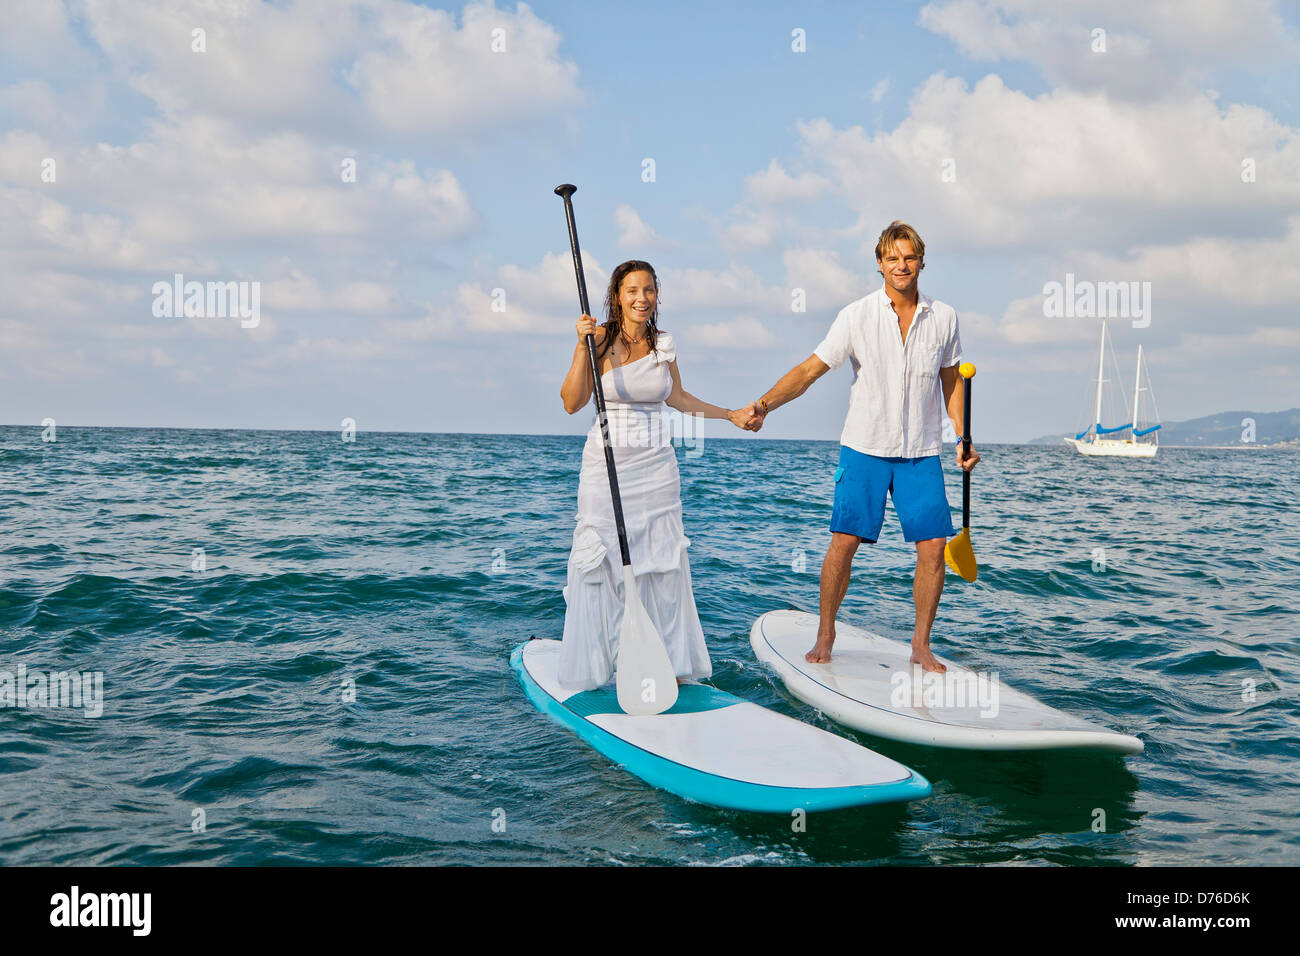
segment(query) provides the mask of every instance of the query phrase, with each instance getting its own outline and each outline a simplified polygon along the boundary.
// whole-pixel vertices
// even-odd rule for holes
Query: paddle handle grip
[[[631,564],[630,555],[612,445],[609,432],[608,419],[593,335],[588,334],[585,338],[590,373],[597,406],[614,514],[623,566],[628,568]],[[590,315],[590,309],[571,196],[578,188],[570,183],[555,187],[555,193],[561,197],[564,204],[580,304],[583,314]]]

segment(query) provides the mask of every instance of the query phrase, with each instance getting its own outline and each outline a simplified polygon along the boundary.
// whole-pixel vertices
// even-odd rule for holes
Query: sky
[[[558,393],[576,343],[577,297],[558,183],[576,183],[575,209],[593,307],[618,261],[647,258],[661,275],[660,326],[674,332],[684,387],[709,403],[743,407],[814,350],[843,306],[878,287],[874,241],[891,219],[910,221],[927,243],[921,291],[957,309],[965,358],[975,363],[975,439],[1011,442],[1076,430],[1089,419],[1100,321],[1108,307],[1120,382],[1129,390],[1139,343],[1164,421],[1236,409],[1272,411],[1300,405],[1300,17],[1296,6],[1257,0],[1174,2],[939,0],[923,3],[474,3],[446,6],[389,0],[6,0],[0,72],[0,423],[336,430],[346,417],[365,430],[582,434],[594,412],[565,413]],[[715,437],[837,439],[853,374],[845,365],[770,417],[758,437],[710,421]],[[237,283],[257,299],[256,318],[168,309],[164,292],[179,274],[184,282]],[[1121,314],[1116,300],[1055,314],[1044,291],[1070,277],[1075,286],[1125,283],[1149,306],[1140,317]]]

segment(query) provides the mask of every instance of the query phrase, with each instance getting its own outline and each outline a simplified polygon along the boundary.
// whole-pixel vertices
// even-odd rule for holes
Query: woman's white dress
[[[679,473],[663,402],[671,392],[669,364],[676,356],[672,335],[659,331],[654,352],[601,375],[632,566],[642,604],[663,638],[677,677],[704,679],[711,675],[711,665],[694,600],[682,516]],[[599,422],[594,419],[584,448],[579,482],[577,519],[564,594],[567,607],[558,676],[562,684],[583,689],[595,689],[613,678],[624,602],[622,564]]]

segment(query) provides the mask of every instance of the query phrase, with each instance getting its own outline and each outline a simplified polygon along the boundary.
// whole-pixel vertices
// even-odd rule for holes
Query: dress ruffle
[[[567,584],[563,592],[566,603],[565,627],[558,676],[563,685],[594,690],[614,677],[619,635],[625,601],[621,560],[616,537],[608,544],[593,525],[580,523],[575,531]],[[641,602],[663,640],[677,677],[701,679],[711,676],[711,666],[694,601],[688,555],[689,540],[683,535],[672,534],[668,515],[650,533],[651,544],[645,549],[653,559],[639,564],[632,546],[634,578]]]
[[[676,359],[675,340],[670,332],[659,332],[656,336],[656,345],[655,350],[651,352],[647,360],[649,364],[657,365],[670,363]]]

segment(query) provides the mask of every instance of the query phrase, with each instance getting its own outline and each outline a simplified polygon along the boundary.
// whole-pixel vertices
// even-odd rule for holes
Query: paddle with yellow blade
[[[976,581],[978,567],[970,539],[970,470],[963,470],[963,529],[945,546],[945,560],[948,567],[969,582]],[[971,414],[971,380],[976,372],[975,366],[969,362],[960,364],[959,372],[964,381],[964,405],[963,458],[970,456]]]

